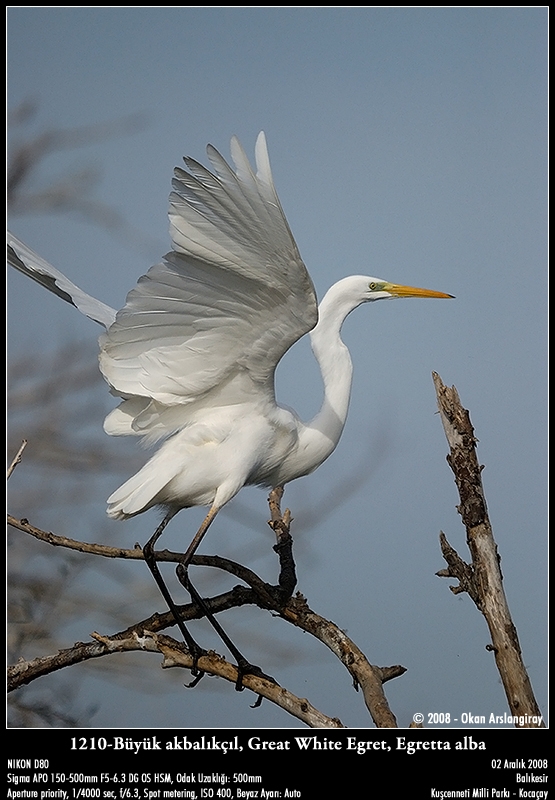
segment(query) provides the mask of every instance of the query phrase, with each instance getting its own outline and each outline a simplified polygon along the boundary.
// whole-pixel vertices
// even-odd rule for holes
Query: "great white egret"
[[[114,519],[128,519],[156,505],[166,510],[163,521],[144,548],[145,558],[195,657],[201,652],[185,627],[160,576],[153,548],[167,523],[182,508],[207,505],[210,509],[183,557],[180,568],[181,579],[198,602],[203,603],[187,578],[187,566],[218,511],[246,485],[275,488],[314,471],[336,448],[347,417],[352,375],[351,358],[339,332],[347,315],[362,303],[399,297],[452,297],[445,293],[391,283],[380,278],[357,275],[344,278],[331,287],[318,307],[314,288],[291,233],[274,186],[264,133],[256,139],[256,174],[236,137],[230,141],[235,172],[212,145],[207,150],[213,173],[191,158],[183,159],[189,171],[175,168],[169,212],[172,251],[146,273],[129,293],[124,307],[117,312],[86,294],[14,236],[8,236],[8,258],[11,264],[106,328],[100,339],[100,368],[113,393],[123,400],[107,417],[103,427],[109,435],[142,437],[148,444],[162,443],[144,467],[109,496],[107,514]],[[280,359],[296,341],[309,331],[313,351],[321,369],[324,387],[324,404],[311,422],[303,423],[295,413],[276,404],[273,375]],[[223,634],[244,673],[251,667]]]

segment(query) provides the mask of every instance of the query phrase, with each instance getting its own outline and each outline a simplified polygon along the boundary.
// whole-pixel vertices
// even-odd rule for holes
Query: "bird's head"
[[[392,283],[379,278],[364,276],[354,276],[346,281],[352,281],[352,288],[355,296],[358,292],[361,302],[368,302],[376,300],[403,297],[440,298],[451,298],[454,296],[442,292],[398,284]]]
[[[322,312],[334,309],[339,315],[346,315],[363,303],[384,299],[403,297],[444,298],[452,298],[453,296],[442,292],[392,283],[381,279],[368,276],[354,275],[341,280],[332,286],[324,298],[320,307],[320,317]]]
[[[319,322],[311,334],[314,346],[315,339],[330,327],[336,327],[340,329],[347,315],[363,303],[384,299],[403,297],[450,298],[454,296],[441,292],[392,283],[379,278],[375,278],[368,276],[355,275],[340,280],[330,288],[324,297],[319,307]]]

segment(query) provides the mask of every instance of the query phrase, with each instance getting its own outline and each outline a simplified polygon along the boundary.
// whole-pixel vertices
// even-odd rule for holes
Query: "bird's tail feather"
[[[133,476],[108,497],[108,505],[107,512],[108,516],[114,519],[126,519],[136,515],[148,509],[157,504],[157,497],[167,484],[175,477],[176,471],[175,461],[161,458],[159,451]]]

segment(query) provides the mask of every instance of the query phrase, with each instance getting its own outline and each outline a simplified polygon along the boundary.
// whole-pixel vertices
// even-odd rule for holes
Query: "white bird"
[[[336,448],[346,421],[351,387],[352,367],[349,352],[339,335],[346,316],[362,303],[398,297],[452,297],[444,293],[395,284],[379,278],[357,275],[345,278],[331,287],[318,307],[314,288],[290,230],[274,186],[264,134],[260,132],[256,144],[256,174],[236,137],[230,141],[235,172],[210,144],[207,150],[213,173],[191,158],[184,159],[188,171],[175,168],[169,212],[172,251],[140,278],[118,313],[86,294],[14,236],[8,236],[8,259],[12,265],[54,292],[107,329],[100,339],[100,368],[113,393],[123,400],[107,417],[103,427],[109,435],[142,437],[147,444],[162,443],[144,467],[108,497],[108,516],[125,520],[158,505],[165,509],[165,518],[144,550],[152,571],[157,571],[153,547],[168,521],[182,508],[208,505],[209,511],[182,560],[185,570],[214,517],[246,484],[275,488],[314,471]],[[313,420],[304,424],[295,413],[276,404],[273,375],[281,358],[296,341],[309,331],[312,349],[322,371],[325,401]],[[185,638],[194,651],[197,647],[187,631]],[[160,586],[174,614],[173,602]]]

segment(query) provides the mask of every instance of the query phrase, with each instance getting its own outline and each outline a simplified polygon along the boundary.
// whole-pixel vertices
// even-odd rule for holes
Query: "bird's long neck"
[[[312,348],[321,370],[324,387],[324,400],[320,411],[307,426],[307,433],[317,466],[330,455],[338,443],[346,421],[350,397],[352,377],[352,362],[347,348],[340,337],[341,327],[347,315],[360,304],[359,300],[354,301],[351,296],[345,296],[340,286],[336,285],[330,289],[321,302],[319,309],[319,322],[310,334]]]

